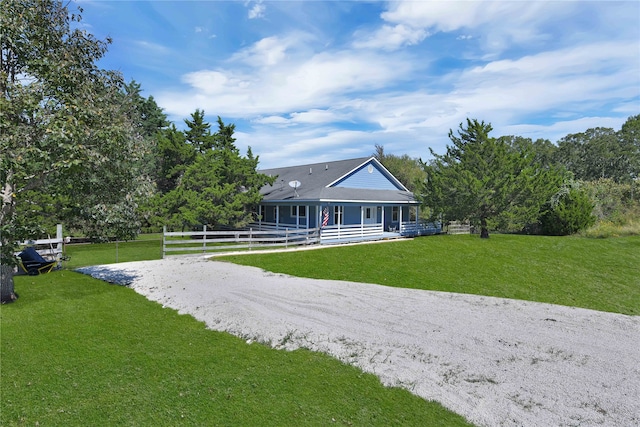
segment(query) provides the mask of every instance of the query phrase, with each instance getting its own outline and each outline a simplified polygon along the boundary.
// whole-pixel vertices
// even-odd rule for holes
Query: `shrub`
[[[548,205],[548,209],[544,212],[540,219],[542,233],[546,235],[569,235],[585,229],[591,226],[595,223],[596,218],[593,214],[594,204],[586,192],[577,188],[572,188],[567,189],[558,194]]]
[[[587,192],[594,203],[594,212],[598,220],[605,220],[617,222],[621,216],[626,216],[629,211],[633,211],[640,203],[640,180],[635,180],[630,183],[618,183],[610,179],[601,179],[594,181],[581,182],[581,187]]]

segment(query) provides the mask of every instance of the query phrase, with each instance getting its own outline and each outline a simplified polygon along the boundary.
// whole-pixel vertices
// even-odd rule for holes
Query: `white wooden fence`
[[[56,260],[60,266],[63,254],[63,242],[64,244],[62,224],[58,224],[56,228],[56,236],[54,237],[49,236],[48,238],[44,239],[30,240],[20,243],[20,247],[33,246],[40,255],[49,260]]]
[[[400,232],[402,236],[420,236],[436,234],[441,233],[442,229],[439,223],[436,223],[420,221],[418,222],[410,222],[402,223],[400,228]]]
[[[447,229],[447,234],[470,234],[471,232],[471,228],[469,223],[464,223],[457,221],[453,221],[446,227]]]
[[[176,232],[168,232],[164,226],[163,231],[163,258],[168,255],[180,253],[211,253],[227,251],[260,249],[271,247],[284,247],[313,244],[319,242],[319,233],[317,228],[309,229],[255,230],[251,228],[246,230],[210,231],[205,226],[202,231]]]

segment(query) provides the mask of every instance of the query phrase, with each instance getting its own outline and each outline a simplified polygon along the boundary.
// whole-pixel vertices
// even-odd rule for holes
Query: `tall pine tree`
[[[461,123],[456,136],[452,129],[448,134],[453,145],[448,146],[445,155],[439,155],[429,149],[434,158],[432,162],[424,165],[427,176],[420,195],[423,203],[431,209],[433,217],[448,220],[468,220],[473,225],[480,227],[482,238],[489,238],[489,228],[496,229],[518,230],[530,223],[536,221],[540,213],[540,209],[558,189],[562,183],[562,174],[556,169],[543,167],[534,161],[534,155],[529,149],[513,148],[503,139],[497,139],[489,136],[493,126],[476,120],[467,119],[466,128]]]

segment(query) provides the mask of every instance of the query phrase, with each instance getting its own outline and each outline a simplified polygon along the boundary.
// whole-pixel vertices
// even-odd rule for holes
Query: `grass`
[[[70,260],[64,262],[65,269],[73,269],[84,266],[115,263],[120,262],[153,260],[162,258],[162,235],[142,235],[138,240],[128,242],[88,244],[80,244],[66,245],[65,250],[65,255],[69,256]]]
[[[321,354],[300,350],[290,352],[274,350],[260,344],[249,344],[228,334],[207,330],[203,323],[149,301],[128,288],[113,286],[67,269],[40,276],[16,276],[17,303],[0,306],[0,425],[222,425],[319,425],[391,425],[448,426],[467,425],[463,418],[432,402],[427,402],[402,389],[382,387],[377,378]],[[640,236],[611,239],[494,235],[486,241],[474,236],[437,236],[380,244],[332,247],[321,250],[234,256],[222,259],[298,276],[370,282],[386,285],[497,296],[561,304],[636,315],[640,314],[640,277],[637,273],[640,250]],[[116,243],[92,245],[69,245],[67,268],[115,262]],[[161,258],[161,242],[159,237],[118,244],[119,262]]]
[[[67,269],[38,276],[17,276],[14,285],[20,297],[16,303],[0,306],[0,426],[40,425],[65,426],[108,425],[212,425],[227,426],[246,425],[275,426],[298,425],[310,426],[341,425],[371,426],[378,425],[461,426],[468,425],[463,418],[446,410],[439,404],[425,401],[402,389],[383,387],[377,378],[325,355],[304,350],[290,352],[274,350],[258,343],[249,344],[228,334],[207,330],[204,324],[144,298],[128,288],[110,285]],[[67,267],[114,262],[115,244],[69,246],[66,251],[72,257]],[[157,243],[130,242],[119,245],[120,261],[156,258]]]
[[[378,244],[334,247],[321,250],[232,256],[221,258],[239,264],[256,266],[270,271],[304,277],[343,280],[381,284],[391,286],[483,295],[551,303],[640,316],[640,236],[609,239],[590,239],[578,237],[555,237],[508,235],[493,235],[486,240],[470,235],[442,235]]]

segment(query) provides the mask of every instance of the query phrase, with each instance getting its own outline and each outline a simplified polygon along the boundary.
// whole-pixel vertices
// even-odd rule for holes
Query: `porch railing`
[[[399,231],[401,235],[406,236],[419,236],[424,235],[437,234],[442,232],[442,228],[439,223],[415,222],[408,222],[406,223],[402,223]]]
[[[383,224],[369,224],[363,225],[357,224],[359,225],[344,225],[336,226],[338,225],[324,227],[321,231],[321,241],[332,240],[344,240],[368,237],[379,236],[384,233]]]

